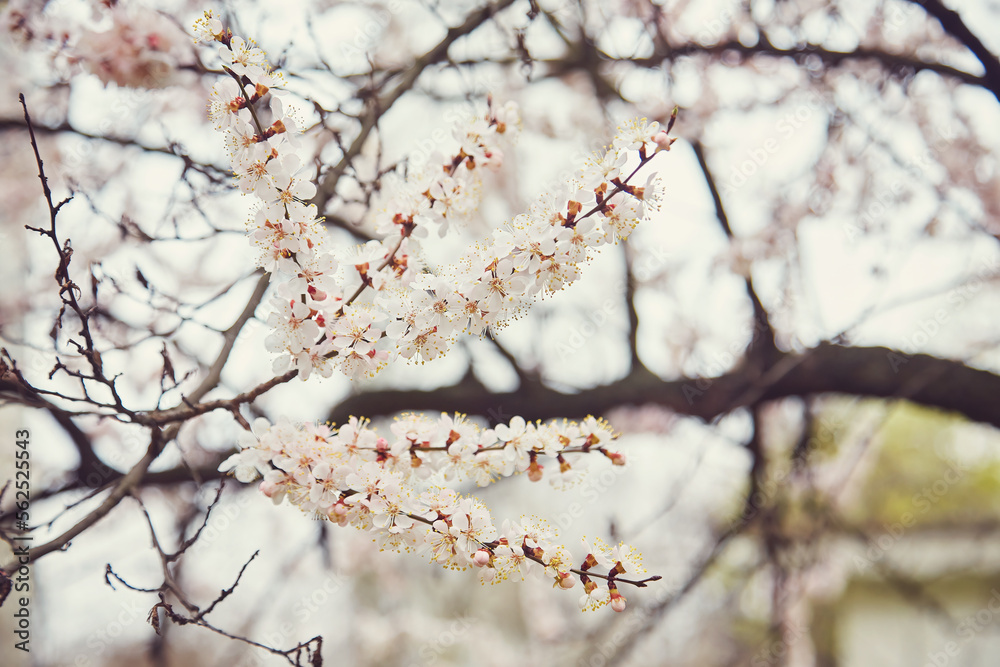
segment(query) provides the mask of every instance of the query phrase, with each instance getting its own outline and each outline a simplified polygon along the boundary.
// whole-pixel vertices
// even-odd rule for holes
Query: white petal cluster
[[[579,278],[581,268],[602,245],[625,238],[648,211],[657,209],[663,192],[653,176],[641,188],[629,182],[657,151],[669,149],[672,139],[644,119],[625,126],[607,151],[593,158],[574,181],[542,198],[487,240],[473,245],[453,264],[433,273],[418,270],[417,245],[434,228],[441,236],[479,206],[482,170],[502,167],[505,147],[521,125],[516,104],[488,105],[486,113],[456,127],[457,152],[449,156],[433,155],[428,165],[397,182],[375,224],[382,238],[341,252],[328,251],[313,197],[317,191],[296,150],[298,126],[281,98],[281,76],[271,71],[263,52],[250,41],[233,35],[209,13],[194,26],[200,43],[218,42],[224,68],[232,77],[218,81],[209,100],[209,116],[224,135],[241,191],[259,198],[249,234],[261,252],[260,265],[281,278],[272,298],[266,347],[278,355],[273,368],[277,374],[293,367],[304,380],[314,371],[329,376],[335,367],[352,378],[372,374],[396,357],[425,362],[445,354],[458,332],[480,335],[518,315],[540,295],[556,291]],[[585,609],[608,603],[618,612],[626,607],[617,583],[646,584],[616,577],[643,571],[632,547],[591,546],[578,568],[550,525],[538,519],[505,520],[498,529],[487,507],[477,498],[463,497],[445,484],[470,479],[481,487],[518,472],[561,488],[578,480],[586,454],[601,453],[617,466],[626,463],[623,455],[608,448],[616,437],[603,419],[530,423],[520,417],[486,430],[460,416],[443,414],[437,420],[408,413],[394,421],[389,438],[379,436],[364,419],[352,418],[343,426],[273,424],[259,418],[220,469],[247,483],[263,475],[259,488],[278,505],[285,499],[314,516],[370,531],[382,549],[424,552],[431,561],[452,569],[479,568],[482,583],[535,574],[549,578],[562,590],[583,581]],[[269,114],[258,113],[269,96]],[[263,128],[260,116],[274,120]],[[637,166],[623,176],[630,161]]]
[[[433,562],[451,569],[479,568],[482,583],[535,575],[553,580],[560,589],[573,588],[577,575],[588,585],[585,607],[595,608],[598,598],[611,603],[622,596],[615,589],[615,575],[642,573],[641,559],[630,546],[609,547],[598,541],[576,569],[569,551],[555,541],[557,531],[537,517],[503,522],[498,529],[487,507],[478,498],[462,496],[436,482],[473,478],[482,487],[501,477],[525,471],[535,481],[542,478],[540,459],[556,459],[560,476],[571,466],[568,457],[600,452],[618,466],[625,464],[622,455],[607,448],[616,438],[605,421],[590,417],[582,422],[529,423],[518,416],[494,429],[482,429],[461,415],[442,414],[439,419],[409,413],[394,420],[388,440],[369,427],[368,420],[353,417],[338,429],[319,424],[293,425],[285,420],[273,425],[260,418],[240,441],[240,451],[227,459],[218,469],[233,473],[240,482],[249,482],[263,474],[260,490],[279,505],[284,499],[315,516],[369,531],[382,550],[420,552]],[[609,569],[603,594],[595,592],[592,567]]]
[[[74,43],[70,44],[67,52],[70,62],[95,75],[106,85],[112,82],[122,87],[156,89],[175,83],[175,75],[178,67],[189,53],[188,41],[182,30],[166,16],[138,3],[95,3],[95,17],[103,18],[101,30],[83,29]]]
[[[641,187],[628,183],[635,173],[671,141],[655,122],[637,121],[622,127],[612,146],[586,164],[579,178],[542,198],[484,241],[472,245],[456,261],[432,274],[418,270],[418,244],[433,230],[442,235],[477,209],[480,199],[482,170],[502,167],[505,150],[521,124],[516,104],[489,105],[485,113],[457,124],[454,135],[459,147],[453,155],[433,155],[423,170],[414,170],[391,187],[385,208],[375,216],[376,228],[383,238],[338,253],[327,249],[315,206],[307,202],[317,193],[296,152],[297,124],[281,102],[280,77],[271,71],[262,51],[243,38],[231,35],[210,15],[196,26],[202,41],[219,41],[222,61],[233,78],[220,80],[212,92],[208,113],[225,136],[241,191],[261,199],[249,235],[261,251],[260,266],[286,279],[272,300],[268,349],[278,354],[274,370],[296,369],[303,380],[314,370],[328,376],[335,367],[350,377],[372,375],[397,357],[421,363],[445,354],[458,333],[481,335],[521,315],[538,297],[561,289],[581,276],[581,268],[604,244],[626,238],[638,222],[659,206],[662,190],[653,176]],[[271,126],[262,128],[254,111],[269,93]],[[625,175],[627,164],[637,165]]]

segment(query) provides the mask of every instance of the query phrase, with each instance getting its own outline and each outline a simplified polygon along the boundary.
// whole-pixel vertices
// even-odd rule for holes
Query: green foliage
[[[956,416],[901,401],[889,408],[883,423],[876,433],[855,474],[864,476],[850,506],[850,512],[860,523],[947,524],[985,521],[1000,517],[1000,441],[995,432]]]

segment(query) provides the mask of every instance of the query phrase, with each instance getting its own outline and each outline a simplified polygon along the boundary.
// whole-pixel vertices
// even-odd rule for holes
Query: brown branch
[[[36,133],[43,135],[49,135],[72,134],[88,140],[100,141],[113,144],[127,148],[135,148],[147,153],[157,153],[178,158],[185,162],[187,168],[196,169],[217,183],[221,183],[223,178],[228,179],[232,173],[226,168],[210,164],[196,162],[188,155],[180,151],[180,146],[171,142],[164,146],[157,146],[145,144],[134,138],[112,136],[87,132],[76,128],[68,121],[64,121],[56,125],[45,125],[33,124],[33,128]],[[27,129],[27,124],[19,119],[15,118],[0,118],[0,132]]]
[[[63,550],[69,546],[71,540],[95,524],[112,510],[121,500],[132,492],[141,481],[150,464],[158,457],[166,441],[158,430],[154,430],[149,446],[144,456],[118,483],[102,504],[59,536],[40,546],[30,549],[27,557],[29,563],[54,551]],[[2,569],[9,572],[17,568],[16,558],[13,562],[5,564]]]
[[[887,398],[903,398],[927,406],[959,413],[972,420],[1000,427],[1000,376],[967,366],[961,362],[922,354],[911,355],[884,347],[848,347],[824,344],[800,354],[779,353],[775,362],[764,374],[743,364],[732,371],[716,378],[684,378],[668,381],[651,374],[635,372],[614,383],[567,395],[543,385],[533,384],[512,392],[493,393],[471,384],[425,391],[384,390],[354,395],[341,402],[330,414],[330,420],[343,424],[351,414],[369,417],[390,415],[403,410],[454,411],[488,416],[499,421],[518,415],[530,420],[556,417],[581,418],[589,414],[600,415],[617,406],[654,404],[708,421],[735,409],[761,401],[797,396],[810,396],[828,393]]]
[[[634,627],[636,620],[642,625],[628,632],[625,639],[614,643],[616,650],[608,658],[606,664],[612,665],[621,663],[639,642],[638,640],[652,630],[659,621],[694,589],[726,549],[730,541],[744,530],[747,524],[737,523],[719,536],[679,589],[650,607],[640,608],[633,611],[635,617],[629,624]],[[610,626],[604,636],[610,635],[613,631],[623,632],[620,622]],[[600,640],[595,644],[602,644]]]
[[[754,322],[751,341],[748,345],[748,359],[760,366],[772,365],[777,353],[774,331],[767,312],[755,290],[751,277],[747,275],[744,280],[747,293],[752,305]],[[708,165],[702,144],[696,140],[691,144],[713,199],[717,219],[730,242],[735,238],[715,180]]]
[[[361,152],[363,145],[381,118],[402,95],[412,88],[423,71],[432,64],[445,60],[450,46],[461,37],[468,35],[498,12],[513,4],[513,0],[499,0],[494,3],[490,3],[470,14],[462,24],[449,29],[445,36],[438,44],[415,60],[412,66],[405,70],[400,80],[391,90],[376,98],[363,118],[359,133],[338,163],[324,175],[317,187],[317,193],[310,203],[315,204],[321,214],[330,199],[335,195],[337,184],[352,162]]]
[[[69,238],[60,244],[57,228],[58,215],[63,206],[72,200],[71,196],[55,204],[44,168],[44,163],[38,146],[32,121],[23,94],[18,94],[38,170],[38,174],[49,213],[49,228],[26,226],[25,228],[51,240],[59,258],[54,277],[59,289],[58,294],[62,303],[54,331],[61,329],[63,314],[68,306],[80,321],[79,335],[83,338],[83,344],[71,336],[69,341],[88,362],[92,374],[88,376],[79,371],[71,371],[58,361],[56,367],[71,376],[79,379],[85,396],[89,398],[84,380],[92,380],[107,386],[115,405],[104,405],[118,413],[134,417],[134,412],[125,407],[116,387],[114,378],[105,376],[100,352],[97,348],[90,327],[90,311],[85,311],[76,297],[80,289],[71,279],[69,269],[73,253]]]
[[[266,291],[270,278],[270,274],[264,272],[259,279],[251,296],[243,310],[231,326],[223,332],[223,345],[208,373],[199,386],[186,396],[186,401],[193,403],[200,401],[207,393],[217,386],[221,378],[222,371],[225,366],[237,338],[245,324],[252,318]]]
[[[626,241],[623,245],[626,278],[624,298],[628,316],[628,343],[630,354],[630,370],[645,368],[638,354],[638,339],[639,317],[635,302],[637,283],[636,277],[632,270],[633,266],[631,248]]]
[[[161,425],[171,423],[183,422],[195,416],[219,409],[225,409],[232,410],[242,404],[251,402],[277,385],[285,383],[297,376],[298,370],[291,370],[279,376],[273,377],[248,391],[228,399],[220,399],[203,403],[192,403],[165,410],[152,412],[139,415],[136,421],[146,425]]]
[[[875,61],[892,71],[931,71],[948,78],[952,78],[967,84],[991,89],[990,83],[986,78],[939,62],[927,61],[911,56],[889,53],[881,50],[861,47],[849,52],[832,51],[813,44],[786,49],[775,46],[764,39],[750,47],[734,40],[712,45],[689,43],[666,50],[657,51],[647,58],[607,58],[611,61],[628,61],[644,67],[658,67],[668,60],[672,61],[682,57],[703,54],[718,56],[728,53],[735,53],[745,57],[763,56],[770,57],[788,57],[801,64],[812,58],[818,58],[828,67],[836,67],[846,62],[865,60]]]
[[[997,57],[969,28],[958,13],[946,7],[937,0],[915,0],[915,4],[919,5],[931,16],[937,19],[946,32],[954,37],[964,46],[968,48],[984,67],[985,74],[982,78],[982,85],[988,89],[1000,100],[1000,61]]]

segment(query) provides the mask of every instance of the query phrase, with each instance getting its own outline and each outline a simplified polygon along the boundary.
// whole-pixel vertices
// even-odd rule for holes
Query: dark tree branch
[[[754,322],[752,337],[748,347],[748,359],[763,365],[772,364],[777,354],[774,332],[768,314],[754,288],[751,276],[746,276],[745,281],[746,290],[752,305]],[[699,141],[693,141],[692,146],[712,197],[717,219],[730,242],[735,238],[717,186],[707,162],[703,147]]]
[[[904,55],[888,53],[877,49],[859,48],[849,52],[832,51],[813,44],[786,49],[780,48],[764,40],[750,47],[735,40],[713,45],[690,43],[674,47],[668,50],[658,50],[646,58],[608,58],[609,61],[627,61],[643,67],[658,67],[665,61],[673,61],[680,57],[704,54],[718,56],[728,52],[747,57],[761,56],[790,58],[801,64],[812,57],[819,58],[826,67],[837,67],[847,62],[869,60],[877,62],[889,70],[910,72],[931,71],[945,77],[955,79],[966,84],[992,89],[988,79],[942,63],[922,60],[918,58]],[[565,63],[568,69],[578,67],[576,63]]]
[[[628,342],[630,354],[630,369],[635,370],[644,367],[639,357],[637,340],[638,334],[639,318],[635,303],[635,295],[637,284],[636,278],[632,270],[632,261],[630,248],[626,242],[624,246],[625,268],[626,276],[624,297],[628,315]]]
[[[447,54],[451,45],[460,38],[469,34],[486,22],[496,13],[513,4],[513,0],[499,0],[494,3],[490,3],[470,14],[462,24],[449,29],[445,37],[434,47],[421,56],[404,72],[399,82],[385,93],[375,98],[364,115],[359,133],[341,159],[332,169],[325,173],[317,187],[317,193],[311,202],[317,206],[318,210],[322,213],[330,199],[334,197],[339,180],[360,153],[365,142],[381,118],[401,96],[412,88],[425,69],[433,64],[447,59]]]
[[[223,332],[223,345],[204,379],[185,399],[189,402],[198,402],[220,382],[222,372],[229,358],[237,337],[247,322],[252,318],[264,295],[269,284],[270,274],[262,272],[253,292],[243,310],[231,326]]]
[[[166,146],[156,146],[143,143],[133,137],[118,137],[110,135],[96,134],[77,129],[68,121],[64,121],[57,125],[44,125],[32,124],[35,134],[48,135],[73,134],[82,138],[114,144],[127,148],[135,148],[148,153],[158,153],[178,158],[185,162],[188,169],[193,168],[209,177],[213,182],[220,183],[225,178],[228,182],[229,169],[214,165],[198,163],[193,160],[176,144],[170,143]],[[27,123],[17,118],[0,118],[0,131],[23,130],[28,128]]]
[[[158,430],[154,430],[150,443],[144,456],[129,472],[118,481],[111,493],[98,507],[63,533],[48,542],[29,550],[28,561],[32,562],[47,554],[67,548],[73,539],[96,523],[105,516],[138,486],[151,463],[158,457],[166,441]],[[3,571],[10,572],[17,568],[16,560],[3,566]]]
[[[518,414],[529,420],[555,417],[580,418],[589,414],[600,415],[617,406],[655,404],[705,421],[757,402],[795,396],[805,397],[829,393],[886,398],[905,398],[916,403],[962,414],[970,420],[1000,426],[1000,376],[967,366],[961,362],[922,354],[910,355],[884,347],[848,347],[824,344],[800,354],[779,353],[776,362],[763,375],[747,365],[740,365],[731,372],[716,378],[685,378],[669,381],[637,371],[617,382],[568,395],[539,384],[511,392],[494,393],[471,384],[425,391],[384,390],[349,396],[330,413],[330,420],[343,424],[350,415],[387,416],[404,410],[455,411],[503,419]]]
[[[268,380],[248,391],[228,399],[221,399],[201,403],[187,402],[183,405],[166,410],[152,412],[138,415],[135,421],[145,425],[177,424],[185,422],[193,417],[219,409],[234,409],[245,403],[251,402],[264,393],[276,386],[287,382],[297,376],[298,370],[292,370]]]
[[[915,0],[915,4],[919,5],[931,16],[937,19],[946,32],[954,37],[963,45],[971,51],[984,67],[985,73],[982,79],[982,85],[988,89],[1000,100],[1000,61],[967,26],[958,13],[946,7],[938,0]]]

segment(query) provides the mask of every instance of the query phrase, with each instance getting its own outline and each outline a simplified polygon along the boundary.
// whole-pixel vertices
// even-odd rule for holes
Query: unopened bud
[[[618,466],[622,466],[626,465],[626,458],[624,454],[617,452],[609,451],[605,450],[604,452],[607,457],[611,460],[613,465]]]
[[[307,290],[311,298],[315,301],[321,301],[327,299],[327,294],[323,291],[318,289],[313,285],[309,285]]]
[[[665,131],[660,131],[652,137],[652,141],[657,145],[657,150],[669,151],[672,145],[676,141],[676,137],[670,137]]]
[[[477,567],[483,567],[487,565],[490,561],[490,554],[488,550],[484,549],[480,549],[476,551],[473,557],[473,564]]]

